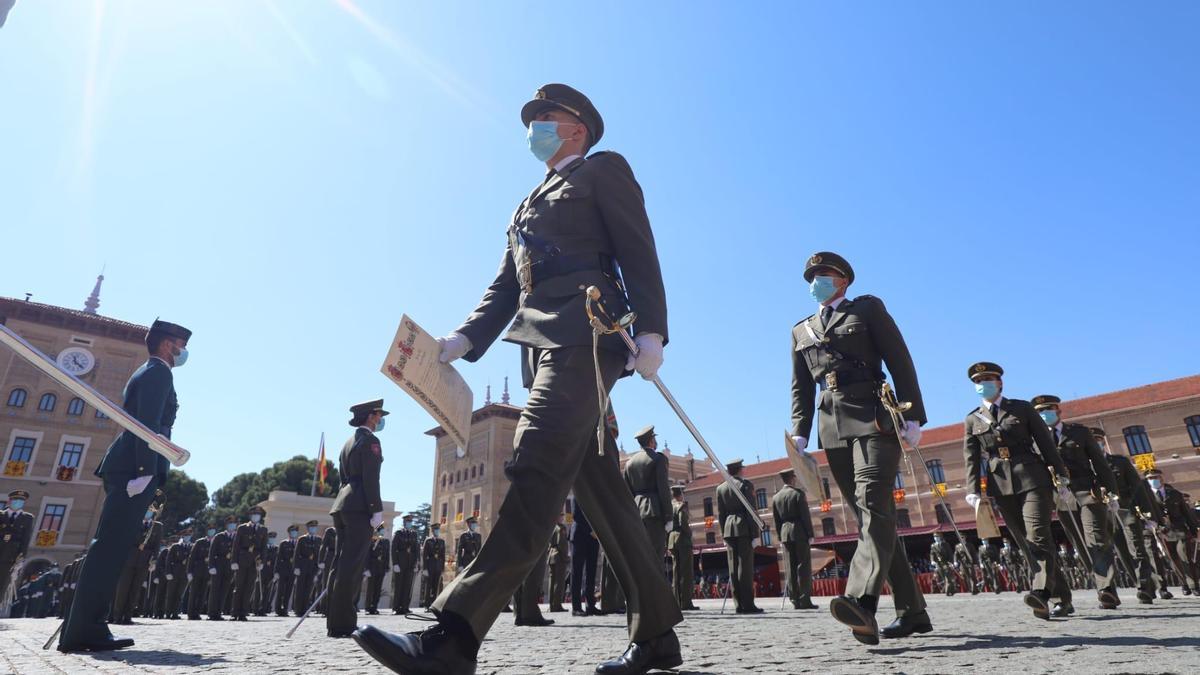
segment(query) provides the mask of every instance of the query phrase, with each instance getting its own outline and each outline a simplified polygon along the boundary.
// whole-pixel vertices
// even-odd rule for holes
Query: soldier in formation
[[[391,546],[392,570],[392,604],[393,614],[407,614],[410,610],[415,572],[419,568],[421,547],[418,533],[412,528],[413,517],[407,514],[402,517],[402,526],[393,535]]]
[[[672,561],[672,580],[674,593],[681,610],[692,611],[700,609],[693,603],[694,591],[694,560],[692,536],[688,504],[684,499],[684,484],[672,485],[672,526],[667,542]],[[811,561],[809,565],[811,586]],[[591,571],[594,575],[594,561]],[[811,518],[809,524],[811,537]]]
[[[372,540],[364,576],[366,577],[366,599],[365,610],[367,614],[374,615],[379,614],[378,607],[382,593],[383,585],[387,575],[390,563],[390,543],[387,538],[385,527],[381,524],[376,530],[375,535]]]

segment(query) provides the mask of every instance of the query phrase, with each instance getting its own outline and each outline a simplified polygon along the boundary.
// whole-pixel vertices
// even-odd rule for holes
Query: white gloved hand
[[[293,572],[294,576],[299,576],[300,574],[300,570],[295,568]]]
[[[145,475],[128,481],[127,486],[127,495],[131,498],[143,492],[153,478],[153,476]]]
[[[756,548],[758,547],[760,543],[760,538],[756,537],[752,539],[752,548]]]
[[[273,576],[273,580],[278,580],[280,577],[279,573],[274,573]]]
[[[166,577],[167,580],[173,580],[174,578],[173,574],[167,574]]]
[[[155,577],[152,581],[153,584],[157,584],[160,583],[160,579],[156,578]]]
[[[811,546],[815,541],[815,539],[811,537],[808,540],[809,545]]]
[[[239,565],[236,563],[231,563],[231,568],[233,571],[237,571],[239,569]]]
[[[444,337],[436,338],[441,349],[438,360],[442,363],[450,363],[462,357],[472,350],[472,342],[464,335],[458,332],[454,332]]]
[[[1066,485],[1060,485],[1057,490],[1059,498],[1061,499],[1063,504],[1069,507],[1075,503],[1074,495]]]
[[[664,360],[663,351],[663,336],[653,333],[647,333],[636,336],[635,345],[639,351],[636,359],[631,353],[626,363],[626,370],[635,370],[646,380],[653,380]]]
[[[980,495],[971,493],[965,496],[965,501],[973,510],[976,509],[981,499]]]
[[[901,433],[902,437],[910,447],[918,445],[922,434],[920,426],[916,421],[906,421],[904,428]]]
[[[216,575],[218,570],[214,567],[210,567],[208,571],[209,575]]]
[[[422,570],[421,574],[422,578],[427,579],[428,579],[429,575],[429,571],[427,570]]]
[[[400,573],[401,569],[399,565],[393,565],[392,568],[394,573]]]
[[[1113,516],[1119,516],[1120,507],[1118,499],[1114,498],[1108,502],[1108,506]]]
[[[382,511],[380,512],[375,512],[371,518],[370,523],[372,530],[376,529],[382,524],[383,520],[383,515]]]
[[[319,570],[320,569],[324,569],[326,565],[325,564],[324,562],[319,562],[317,566]]]
[[[368,570],[364,570],[363,576],[368,578],[372,576],[370,571]]]
[[[194,578],[192,573],[188,573],[187,576],[188,581],[192,581],[193,579]]]
[[[259,563],[255,565],[255,567],[256,571],[260,571],[263,569],[263,565],[260,563]]]
[[[1157,524],[1153,521],[1149,520],[1144,521],[1146,530],[1152,533],[1156,532],[1157,528]]]
[[[807,437],[794,435],[791,437],[798,450],[802,451],[806,450],[808,443]]]
[[[669,522],[665,524],[665,531],[669,533],[673,530],[673,522]]]

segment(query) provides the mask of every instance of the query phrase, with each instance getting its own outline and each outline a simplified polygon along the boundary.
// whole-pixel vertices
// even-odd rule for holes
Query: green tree
[[[270,492],[280,490],[309,495],[313,489],[315,460],[298,455],[288,460],[278,462],[258,473],[243,473],[235,476],[213,494],[213,508],[203,513],[206,523],[217,523],[218,529],[228,515],[232,515],[242,521],[251,507],[266,500]],[[331,461],[326,460],[327,472],[325,496],[332,495],[339,483],[339,476],[336,468]]]
[[[430,521],[431,521],[432,508],[430,503],[422,503],[413,511],[408,514],[413,516],[413,527],[420,535],[422,539],[428,535]]]
[[[164,534],[168,536],[173,535],[203,511],[210,501],[205,483],[194,480],[181,470],[171,470],[162,489],[165,497],[164,508],[158,519],[164,524]]]

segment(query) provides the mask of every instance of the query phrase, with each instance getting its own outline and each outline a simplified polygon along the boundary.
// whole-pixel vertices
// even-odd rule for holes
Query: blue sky
[[[312,455],[323,430],[335,454],[345,436],[348,405],[382,395],[393,412],[384,438],[384,494],[405,509],[429,498],[432,487],[432,421],[377,371],[402,312],[439,335],[458,325],[494,275],[510,213],[545,170],[528,153],[517,111],[541,83],[563,80],[588,93],[607,121],[602,147],[625,154],[644,188],[661,255],[670,308],[671,338],[662,375],[721,457],[778,457],[789,416],[789,328],[813,311],[800,271],[813,250],[840,251],[858,270],[852,293],[882,296],[910,341],[933,425],[957,422],[975,401],[964,369],[980,358],[1004,364],[1009,394],[1081,396],[1196,373],[1196,261],[1200,243],[1200,105],[1196,3],[777,3],[417,3],[262,0],[67,2],[18,1],[0,35],[1,294],[80,308],[102,266],[107,269],[100,313],[145,323],[160,315],[195,329],[190,362],[176,374],[182,406],[175,437],[194,453],[187,471],[217,489],[229,476],[299,453]],[[614,393],[624,430],[652,423],[677,453],[695,445],[649,384],[629,378]],[[462,370],[481,402],[486,384],[519,383],[518,348],[503,344]]]

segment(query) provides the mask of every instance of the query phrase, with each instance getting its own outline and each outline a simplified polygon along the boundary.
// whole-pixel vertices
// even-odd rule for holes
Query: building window
[[[1131,456],[1150,453],[1152,452],[1151,444],[1144,426],[1138,425],[1123,428],[1123,433],[1128,451]]]
[[[79,443],[66,442],[63,447],[62,456],[60,460],[60,466],[72,468],[78,468],[84,449],[84,445]]]
[[[84,410],[85,405],[83,399],[76,397],[70,400],[68,405],[67,412],[68,416],[81,416]]]
[[[482,479],[484,475],[485,470],[485,466],[486,465],[483,464],[479,465],[479,477]]]
[[[926,465],[930,474],[936,484],[946,483],[943,465],[940,459],[927,460]]]
[[[38,410],[42,412],[52,412],[55,410],[57,402],[57,396],[52,393],[46,393],[39,399]]]
[[[477,471],[477,467],[473,465],[470,470],[470,479],[473,480],[476,478]]]
[[[757,508],[764,511],[767,507],[767,490],[759,488],[761,489],[756,490],[755,496],[755,500],[757,504]]]
[[[47,504],[42,518],[39,530],[46,531],[60,532],[62,528],[64,518],[67,510],[67,506],[62,504]]]
[[[16,388],[11,391],[7,401],[7,406],[11,407],[20,408],[24,407],[27,397],[27,391],[21,388]]]
[[[34,449],[36,445],[36,439],[24,437],[15,437],[13,443],[9,457],[9,461],[29,462],[31,460]]]
[[[905,508],[902,508],[897,510],[896,514],[897,520],[897,528],[912,528],[909,510]]]
[[[827,477],[822,477],[822,488],[824,495],[824,500],[831,500],[831,490],[829,480]]]
[[[703,499],[703,508],[704,516],[709,517],[714,516],[713,507],[713,500],[710,496]]]
[[[903,475],[901,471],[897,471],[894,485],[895,489],[904,489]]]
[[[463,511],[464,501],[462,498],[458,498],[456,504],[456,516],[455,520],[460,522],[463,518]]]
[[[98,408],[95,412],[95,418],[99,420],[104,420],[108,419],[107,415],[106,415],[101,411]]]
[[[444,523],[447,519],[448,505],[449,504],[444,502],[441,506],[441,515],[440,520]]]
[[[764,528],[761,534],[761,545],[766,546],[771,546],[771,534],[769,529]]]
[[[472,515],[478,516],[480,512],[481,502],[481,495],[476,493],[473,497],[473,504]]]
[[[943,503],[937,503],[935,507],[937,522],[940,524],[947,524],[951,522],[951,513]]]
[[[706,544],[711,545],[716,544],[716,536],[714,532],[708,531],[710,532],[706,532],[705,538]]]
[[[830,517],[826,517],[821,519],[821,524],[823,535],[827,537],[836,535],[836,528],[834,518]]]
[[[1185,418],[1185,422],[1191,442],[1194,447],[1200,448],[1200,415],[1196,415]]]

